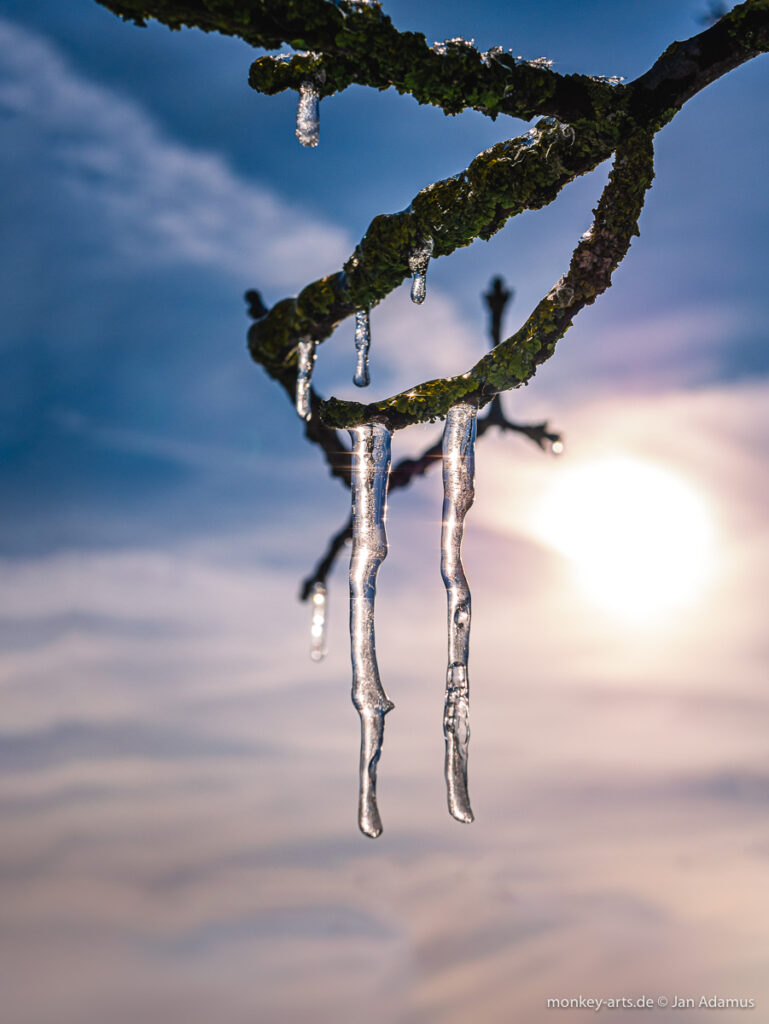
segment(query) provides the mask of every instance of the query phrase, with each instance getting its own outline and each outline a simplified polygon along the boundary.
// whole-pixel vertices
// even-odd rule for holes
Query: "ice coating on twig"
[[[319,140],[319,99],[317,85],[312,81],[308,79],[300,83],[296,128],[296,137],[303,146],[310,147],[317,147]]]
[[[444,707],[445,771],[449,811],[455,819],[467,823],[474,821],[467,786],[467,766],[469,738],[469,692],[468,663],[471,610],[471,596],[462,561],[461,554],[465,516],[474,499],[474,448],[476,433],[476,408],[465,402],[452,407],[447,415],[443,439],[443,476],[444,494],[441,541],[441,574],[446,588],[448,608],[448,665]]]
[[[595,81],[604,83],[613,86],[621,85],[625,80],[625,76],[613,75],[615,76],[595,75],[590,76],[590,78]]]
[[[551,68],[554,62],[553,60],[542,56],[533,59],[520,56],[515,57],[516,64],[525,64],[532,67],[548,69]]]
[[[370,315],[368,309],[360,309],[355,311],[355,346],[357,359],[355,373],[353,379],[354,384],[359,387],[367,387],[370,382],[369,361],[370,337]]]
[[[411,253],[409,257],[409,267],[412,274],[411,298],[412,302],[419,304],[423,303],[426,295],[426,275],[429,262],[433,252],[434,244],[432,238],[421,239],[419,244]]]
[[[376,800],[376,771],[382,747],[385,714],[394,707],[381,685],[376,658],[374,628],[374,607],[378,569],[388,552],[385,525],[387,485],[390,467],[391,432],[382,424],[374,422],[350,429],[352,445],[352,519],[353,531],[350,570],[350,625],[353,678],[352,699],[361,720],[359,827],[363,833],[373,838],[381,835],[382,827]]]
[[[471,39],[468,40],[462,37],[454,37],[443,41],[435,41],[432,45],[431,49],[436,53],[442,56],[446,56],[451,51],[460,52],[467,49],[473,49],[475,40]]]
[[[327,655],[326,638],[326,617],[327,593],[325,585],[321,582],[316,582],[313,586],[311,592],[312,619],[311,624],[311,641],[310,656],[313,661],[320,661]]]
[[[298,357],[295,400],[297,414],[303,419],[309,420],[311,415],[310,404],[310,391],[313,369],[316,356],[316,342],[311,339],[304,339],[298,343],[297,349]]]

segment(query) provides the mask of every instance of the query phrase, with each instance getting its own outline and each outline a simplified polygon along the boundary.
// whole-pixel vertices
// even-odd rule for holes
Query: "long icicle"
[[[391,432],[382,424],[374,422],[351,429],[352,451],[352,514],[353,532],[350,568],[350,624],[353,677],[352,699],[361,719],[359,826],[363,833],[373,838],[381,834],[382,826],[376,800],[376,771],[382,747],[385,714],[394,707],[381,685],[376,658],[374,628],[374,607],[378,569],[387,554],[387,541],[385,527],[387,485],[390,467]]]
[[[444,494],[441,541],[441,574],[446,588],[448,608],[448,665],[444,706],[445,772],[449,812],[455,819],[467,823],[474,821],[467,789],[467,768],[469,737],[469,691],[468,662],[471,613],[471,596],[461,557],[465,515],[474,501],[474,448],[476,433],[476,407],[463,403],[452,407],[447,415],[443,439],[443,476]]]
[[[359,387],[366,387],[370,385],[369,353],[371,337],[370,330],[370,314],[367,308],[355,310],[355,331],[354,335],[356,354],[356,367],[353,379],[354,384]]]
[[[316,357],[316,342],[311,339],[304,339],[297,344],[297,372],[295,398],[295,405],[297,413],[302,419],[309,420],[311,416],[310,397],[310,390],[314,365]]]

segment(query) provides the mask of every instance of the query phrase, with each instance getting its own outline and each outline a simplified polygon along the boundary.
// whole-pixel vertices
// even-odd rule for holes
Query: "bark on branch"
[[[746,0],[704,31],[686,41],[673,43],[647,72],[629,85],[614,87],[585,75],[560,76],[547,67],[519,61],[497,47],[483,55],[460,39],[430,47],[419,33],[399,32],[377,4],[345,0],[97,0],[120,15],[141,24],[150,16],[175,29],[187,25],[238,36],[254,46],[273,49],[285,44],[308,53],[257,59],[251,70],[251,85],[268,93],[294,88],[310,77],[324,96],[355,82],[381,89],[391,86],[452,113],[469,106],[494,116],[502,112],[525,118],[547,114],[526,136],[499,143],[477,157],[462,174],[424,188],[404,212],[376,217],[343,270],[308,285],[297,298],[283,299],[250,327],[249,345],[253,358],[293,396],[297,342],[304,337],[325,341],[342,319],[385,298],[409,273],[409,255],[431,238],[434,258],[444,256],[478,238],[489,238],[517,213],[549,204],[566,184],[616,153],[613,173],[597,210],[593,234],[577,246],[567,275],[541,302],[519,330],[463,375],[418,385],[401,394],[369,405],[312,397],[314,423],[305,430],[330,456],[336,429],[376,419],[394,429],[444,416],[453,403],[466,399],[484,406],[498,393],[528,381],[579,312],[609,286],[612,273],[628,249],[651,180],[653,135],[696,93],[722,75],[769,48],[769,0]],[[344,465],[331,465],[334,472],[344,477]]]

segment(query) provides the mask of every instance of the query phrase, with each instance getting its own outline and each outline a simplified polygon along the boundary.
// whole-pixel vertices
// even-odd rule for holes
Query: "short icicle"
[[[311,339],[304,339],[297,344],[297,353],[298,357],[295,400],[297,414],[304,420],[309,420],[311,416],[310,401],[310,390],[316,353],[316,342]]]
[[[306,79],[300,84],[296,127],[296,137],[303,146],[310,147],[317,147],[319,140],[319,98],[317,85],[311,79]]]
[[[471,610],[471,596],[461,557],[465,515],[474,501],[474,448],[476,433],[476,407],[463,402],[451,408],[447,416],[443,439],[443,475],[444,495],[441,542],[441,574],[446,588],[448,605],[448,664],[444,707],[445,771],[449,812],[455,819],[467,823],[474,821],[467,789],[467,768],[469,737],[469,690],[468,663]]]
[[[369,354],[371,338],[370,327],[370,315],[368,309],[358,309],[355,313],[355,347],[357,360],[353,383],[359,387],[367,387],[370,383]]]
[[[422,304],[426,296],[426,275],[429,262],[432,255],[434,246],[432,238],[421,239],[420,244],[412,251],[409,257],[409,267],[412,274],[411,299],[415,304]]]
[[[313,586],[311,592],[312,617],[311,624],[311,641],[310,656],[313,661],[320,661],[327,655],[326,636],[326,621],[327,593],[325,585],[321,582],[316,582]]]
[[[374,609],[378,568],[388,553],[385,526],[387,486],[390,467],[391,433],[383,424],[373,422],[349,430],[352,443],[352,514],[353,532],[350,568],[350,625],[353,678],[352,699],[361,719],[359,826],[363,833],[373,838],[381,834],[382,826],[376,800],[376,773],[382,747],[385,714],[393,708],[380,682],[375,650]]]

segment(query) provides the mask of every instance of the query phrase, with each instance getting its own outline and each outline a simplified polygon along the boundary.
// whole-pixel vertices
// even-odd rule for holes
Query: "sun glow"
[[[618,617],[634,622],[658,621],[674,611],[696,604],[710,579],[716,558],[715,526],[706,499],[681,475],[653,463],[625,456],[618,456],[564,467],[537,511],[535,530],[539,538],[566,557],[574,566],[580,587],[595,602]]]

